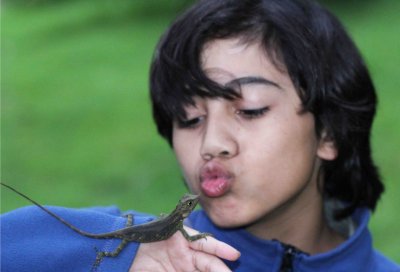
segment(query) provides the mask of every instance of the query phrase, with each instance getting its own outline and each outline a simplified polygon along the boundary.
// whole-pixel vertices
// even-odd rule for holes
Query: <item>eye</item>
[[[188,201],[187,203],[187,207],[188,205],[189,207],[193,205],[193,202],[192,201]]]
[[[205,117],[195,117],[197,118],[193,118],[185,120],[177,120],[177,123],[178,127],[183,129],[188,128],[194,128],[198,126],[204,118]]]
[[[244,118],[245,119],[254,119],[263,116],[269,109],[269,107],[262,107],[264,108],[254,109],[244,109],[236,110],[236,114]]]

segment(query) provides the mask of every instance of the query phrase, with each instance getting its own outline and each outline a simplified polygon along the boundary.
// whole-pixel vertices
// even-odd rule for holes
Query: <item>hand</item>
[[[240,254],[237,250],[225,243],[217,240],[215,238],[207,236],[207,238],[200,239],[193,242],[189,242],[183,237],[182,233],[178,232],[167,240],[150,243],[142,243],[139,247],[138,251],[129,272],[161,272],[165,271],[184,272],[205,271],[210,272],[214,271],[219,272],[231,271],[223,262],[220,258],[233,261],[239,258]],[[185,229],[190,235],[197,234],[195,230],[185,227]]]

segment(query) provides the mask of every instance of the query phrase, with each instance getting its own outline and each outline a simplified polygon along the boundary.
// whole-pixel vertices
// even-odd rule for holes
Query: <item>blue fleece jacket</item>
[[[227,263],[235,271],[300,271],[304,272],[319,271],[331,271],[396,272],[400,271],[400,267],[384,257],[372,248],[371,236],[367,228],[370,213],[366,210],[358,210],[353,217],[358,227],[352,236],[344,243],[337,248],[327,253],[309,256],[289,246],[276,241],[269,241],[258,239],[242,229],[229,230],[217,228],[209,219],[203,211],[196,211],[189,217],[189,222],[192,227],[200,231],[213,233],[216,238],[226,242],[237,248],[242,254],[239,261]],[[68,228],[36,207],[31,206],[12,211],[1,216],[1,271],[7,272],[16,271],[22,272],[27,271],[89,271],[96,257],[96,249],[102,251],[113,251],[121,241],[117,239],[100,240],[83,237]],[[82,209],[73,209],[58,207],[47,207],[69,222],[85,231],[95,233],[108,232],[125,226],[126,219],[117,207],[98,207]],[[115,258],[105,258],[97,271],[128,271],[138,249],[139,243],[131,243]],[[133,212],[136,224],[140,224],[154,219],[154,216]]]

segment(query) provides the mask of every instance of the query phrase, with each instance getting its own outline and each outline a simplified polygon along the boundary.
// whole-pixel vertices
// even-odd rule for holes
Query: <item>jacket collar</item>
[[[372,250],[372,240],[371,235],[368,229],[368,224],[370,217],[370,212],[366,209],[359,209],[352,215],[353,222],[355,222],[357,226],[353,234],[344,242],[332,250],[325,253],[309,256],[303,255],[298,257],[295,261],[295,267],[298,267],[299,271],[316,271],[316,269],[324,268],[324,271],[366,271],[370,270],[369,263]]]
[[[295,271],[324,271],[328,272],[347,271],[367,271],[369,266],[368,261],[369,257],[372,252],[372,239],[367,227],[371,213],[366,209],[358,209],[352,216],[352,221],[356,223],[357,227],[350,237],[344,242],[336,248],[328,252],[314,255],[308,255],[304,253],[292,250],[293,248],[278,241],[262,240],[252,235],[243,229],[222,229],[215,226],[203,211],[198,211],[192,214],[190,218],[190,222],[192,226],[200,231],[204,231],[213,233],[217,239],[227,242],[239,250],[242,254],[240,259],[235,262],[227,262],[228,266],[237,271],[265,271],[268,266],[268,271],[281,271],[282,265],[284,260],[291,262],[291,268]],[[360,270],[360,267],[365,268]]]

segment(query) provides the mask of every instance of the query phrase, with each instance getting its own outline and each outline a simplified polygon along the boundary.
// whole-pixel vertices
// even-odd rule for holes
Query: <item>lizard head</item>
[[[183,218],[185,218],[189,216],[189,215],[193,210],[199,201],[198,196],[199,195],[185,194],[180,200],[177,206],[177,210],[179,210]]]

